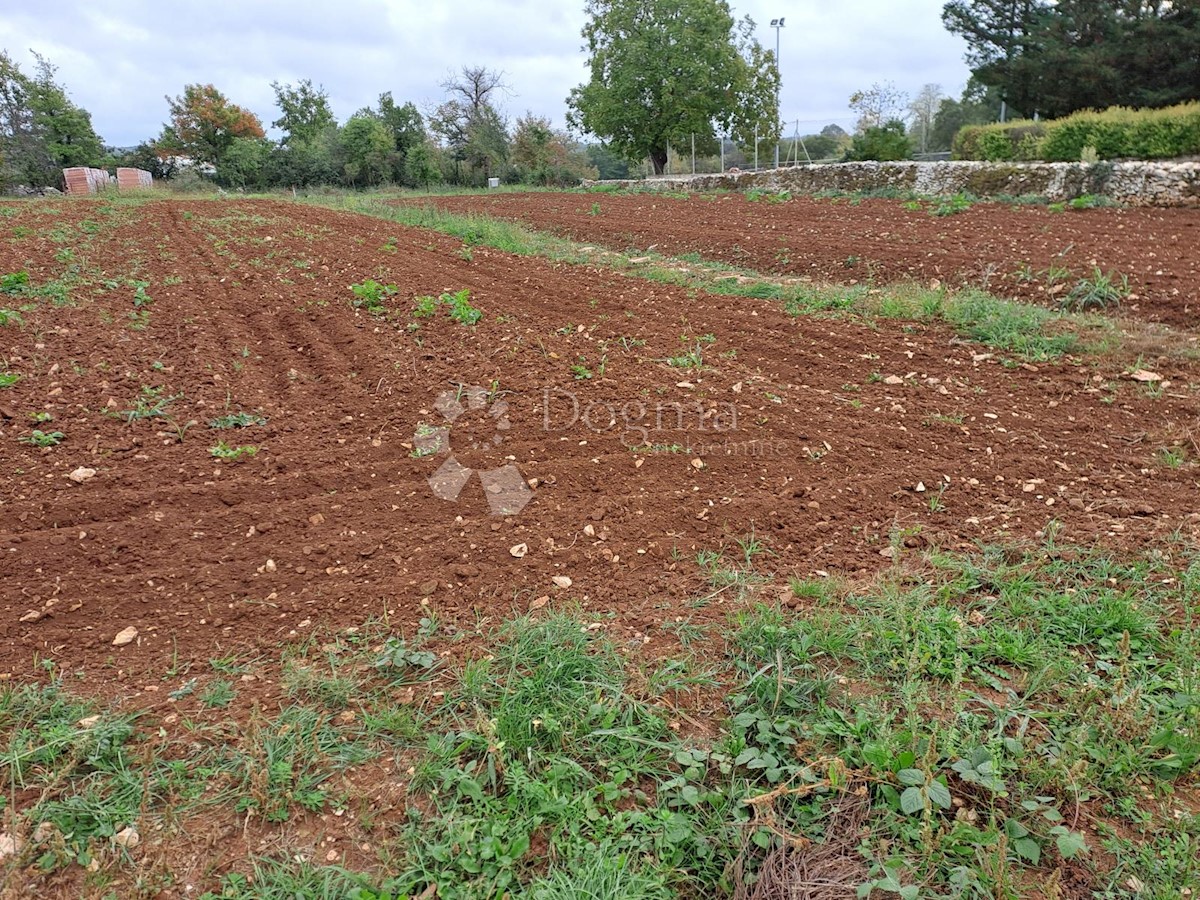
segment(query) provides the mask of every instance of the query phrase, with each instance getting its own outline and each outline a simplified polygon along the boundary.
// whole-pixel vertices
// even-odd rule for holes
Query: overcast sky
[[[310,78],[327,88],[335,113],[342,120],[389,89],[398,101],[412,100],[423,110],[441,98],[440,84],[451,70],[466,64],[502,69],[513,92],[501,104],[511,119],[530,110],[563,125],[566,95],[587,75],[582,47],[583,0],[423,0],[342,0],[332,4],[297,0],[155,0],[5,0],[0,9],[0,44],[28,71],[32,71],[32,48],[59,66],[58,78],[75,101],[91,112],[96,129],[109,145],[129,146],[157,135],[168,114],[164,94],[179,95],[186,83],[213,83],[235,102],[254,111],[268,127],[276,116],[270,82]],[[941,0],[843,0],[837,3],[742,0],[734,3],[735,16],[752,15],[764,46],[774,47],[775,31],[767,23],[782,14],[787,22],[781,34],[782,117],[806,134],[834,121],[848,128],[854,121],[846,100],[854,90],[889,80],[911,95],[931,81],[957,97],[969,74],[963,62],[964,42],[944,31],[940,20]]]

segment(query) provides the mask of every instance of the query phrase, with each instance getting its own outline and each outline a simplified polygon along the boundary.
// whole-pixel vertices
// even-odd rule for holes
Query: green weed
[[[240,446],[232,446],[223,441],[220,441],[209,450],[210,455],[220,460],[227,461],[235,461],[245,458],[253,458],[259,451],[259,447],[250,445]]]

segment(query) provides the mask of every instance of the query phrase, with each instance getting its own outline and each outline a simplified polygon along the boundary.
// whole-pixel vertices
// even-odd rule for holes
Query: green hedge
[[[955,136],[952,149],[954,159],[997,161],[1080,161],[1086,148],[1093,148],[1098,159],[1165,159],[1200,154],[1200,102],[1190,102],[1167,108],[1138,110],[1115,106],[1103,111],[1080,111],[1062,119],[1036,122],[1025,120],[962,128]]]

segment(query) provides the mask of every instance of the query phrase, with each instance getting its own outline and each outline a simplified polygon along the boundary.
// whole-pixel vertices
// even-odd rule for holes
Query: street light
[[[785,25],[785,19],[782,17],[775,19],[771,19],[770,26],[776,29],[776,61],[777,69],[780,73],[779,84],[777,91],[777,118],[779,111],[778,107],[780,103],[782,78],[780,64],[780,31]],[[779,140],[777,136],[774,159],[774,165],[777,170],[779,167]]]

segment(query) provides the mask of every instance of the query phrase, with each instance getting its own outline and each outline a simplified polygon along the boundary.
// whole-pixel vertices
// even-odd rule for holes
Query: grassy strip
[[[168,890],[171,874],[128,841],[128,827],[191,852],[194,816],[277,830],[281,856],[238,866],[206,900],[293,897],[401,898],[436,894],[439,898],[716,897],[753,886],[760,896],[782,896],[805,868],[863,897],[873,889],[906,897],[1051,897],[1066,877],[1100,897],[1167,898],[1200,887],[1200,818],[1189,806],[1200,769],[1200,634],[1195,627],[1200,561],[1178,546],[1130,561],[1054,545],[908,558],[897,535],[895,567],[866,586],[793,578],[791,608],[777,605],[781,580],[758,538],[696,556],[697,609],[720,597],[731,612],[704,625],[666,621],[654,640],[681,643],[674,656],[638,655],[600,622],[568,610],[522,616],[488,633],[460,632],[431,616],[405,641],[378,623],[287,647],[279,661],[214,659],[205,673],[164,675],[181,715],[197,720],[173,738],[117,709],[97,709],[72,695],[63,679],[0,689],[0,766],[8,783],[5,831],[21,841],[17,857],[5,861],[8,884],[87,870],[90,885]],[[292,827],[297,819],[337,809],[358,811],[359,836],[380,854],[376,871],[355,873],[311,854]],[[283,687],[282,712],[252,711],[247,728],[201,724],[203,709],[226,711],[237,699],[237,675],[267,670]],[[380,821],[379,784],[407,790],[404,815]],[[391,760],[397,773],[346,781],[341,774]],[[460,664],[441,668],[442,653],[467,640]]]
[[[426,228],[456,237],[468,246],[486,246],[506,252],[573,264],[601,265],[644,279],[725,296],[779,300],[789,315],[838,314],[870,319],[885,318],[946,323],[965,337],[1029,361],[1051,360],[1068,353],[1097,352],[1110,349],[1119,338],[1111,320],[1099,315],[1058,312],[974,290],[953,292],[902,283],[882,289],[866,285],[844,286],[797,283],[795,279],[776,278],[705,260],[695,254],[678,259],[650,253],[635,257],[610,251],[587,250],[580,244],[512,222],[484,216],[450,213],[431,206],[395,205],[367,198],[339,197],[320,202],[324,205],[379,217],[408,226]]]

